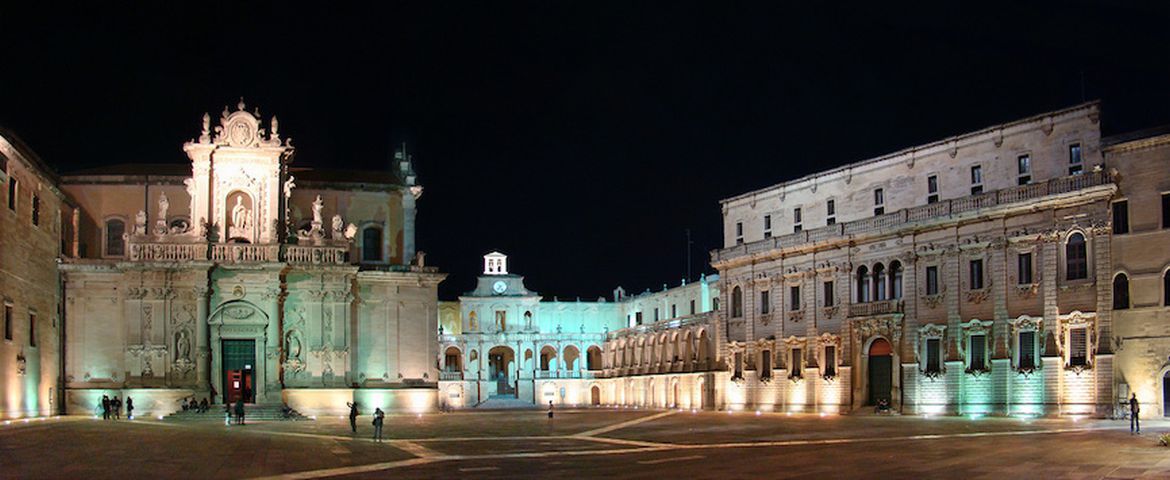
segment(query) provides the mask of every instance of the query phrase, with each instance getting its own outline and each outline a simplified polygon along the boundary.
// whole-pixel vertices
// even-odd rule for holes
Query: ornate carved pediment
[[[852,328],[853,334],[857,343],[875,336],[883,336],[888,338],[895,342],[899,342],[902,332],[901,323],[901,316],[879,316],[877,317],[868,317],[857,319],[852,322]]]
[[[226,106],[221,114],[220,124],[214,128],[215,135],[212,141],[216,144],[241,148],[274,147],[282,145],[278,131],[279,123],[275,116],[271,118],[271,134],[267,133],[260,125],[260,113],[258,107],[253,114],[246,111],[242,97],[235,112],[230,112]],[[206,135],[206,129],[209,118],[205,114],[204,121],[204,135]]]
[[[234,306],[223,309],[222,314],[230,318],[239,320],[251,318],[255,313],[255,309],[248,306]]]

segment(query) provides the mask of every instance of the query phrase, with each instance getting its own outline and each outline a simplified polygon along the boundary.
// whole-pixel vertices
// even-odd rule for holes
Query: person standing
[[[1140,434],[1140,425],[1139,418],[1140,408],[1139,403],[1136,398],[1136,394],[1132,394],[1129,404],[1131,423],[1130,427],[1131,429],[1131,434]]]
[[[126,406],[127,418],[131,421],[133,418],[133,413],[132,413],[134,408],[132,399],[129,395],[126,400]]]
[[[235,408],[236,423],[240,425],[245,425],[245,411],[244,402],[242,398],[241,398],[236,401]]]
[[[120,420],[121,409],[122,405],[121,400],[116,395],[111,402],[111,406],[113,410],[113,415],[115,420]]]
[[[373,423],[374,429],[374,435],[373,437],[376,442],[381,442],[383,437],[383,427],[385,414],[380,408],[376,408],[374,415]]]
[[[549,420],[551,421],[553,419],[554,415],[554,411],[553,401],[550,400],[549,402],[547,415]]]
[[[356,420],[359,415],[356,402],[351,403],[347,402],[346,404],[349,409],[349,420],[351,427],[352,433],[356,433]]]
[[[103,395],[101,402],[101,406],[102,410],[103,420],[108,420],[110,417],[110,413],[111,403],[108,395]]]

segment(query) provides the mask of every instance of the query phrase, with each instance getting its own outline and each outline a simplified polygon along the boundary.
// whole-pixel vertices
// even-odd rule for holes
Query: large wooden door
[[[241,399],[246,403],[254,403],[255,395],[253,384],[255,368],[255,340],[222,340],[223,362],[224,402],[230,404]]]
[[[893,361],[891,345],[885,339],[876,339],[871,346],[868,357],[868,382],[869,390],[868,405],[878,405],[883,398],[892,405],[891,393],[892,389]]]

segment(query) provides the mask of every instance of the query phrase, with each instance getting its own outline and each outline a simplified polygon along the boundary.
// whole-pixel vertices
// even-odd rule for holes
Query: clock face
[[[507,288],[507,284],[503,281],[496,281],[493,285],[493,291],[498,294],[501,294],[505,292]]]

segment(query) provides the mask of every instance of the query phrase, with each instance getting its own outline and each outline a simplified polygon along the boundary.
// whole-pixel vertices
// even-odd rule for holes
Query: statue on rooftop
[[[322,215],[323,206],[323,202],[320,195],[317,195],[315,200],[312,205],[313,221],[315,225],[319,226],[323,224]]]

